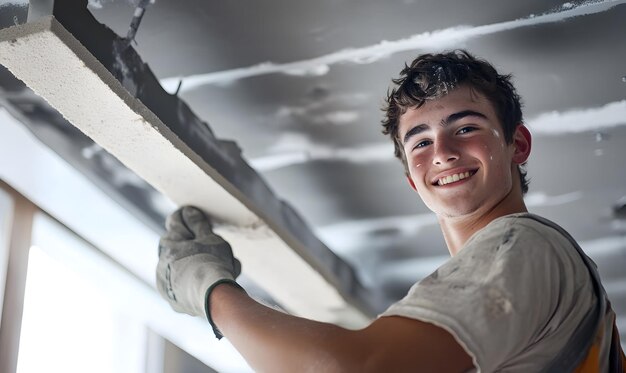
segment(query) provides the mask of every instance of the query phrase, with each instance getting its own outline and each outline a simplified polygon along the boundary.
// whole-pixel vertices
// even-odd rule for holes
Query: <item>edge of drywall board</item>
[[[167,141],[188,158],[217,184],[238,203],[248,211],[249,215],[246,222],[225,222],[239,226],[256,226],[260,220],[243,194],[206,161],[186,144],[145,105],[138,99],[131,95],[115,77],[89,51],[81,42],[77,39],[53,16],[44,17],[50,20],[50,30],[56,35],[82,60],[86,62],[86,66],[94,72],[129,108],[140,116]]]
[[[176,148],[180,151],[217,183],[221,187],[238,203],[243,205],[249,212],[254,210],[247,206],[247,198],[237,189],[206,163],[204,159],[191,149],[158,118],[153,112],[137,99],[128,93],[118,80],[61,24],[51,15],[30,23],[16,26],[0,31],[0,39],[9,40],[39,32],[51,31],[55,35],[93,71],[130,109],[148,120],[151,126]],[[340,258],[328,258],[324,261],[324,256],[332,256],[330,250],[317,239],[308,235],[306,231],[306,227],[300,226],[305,223],[290,209],[282,208],[281,213],[291,215],[283,222],[289,224],[284,227],[274,223],[268,216],[265,222],[279,239],[291,249],[308,265],[314,268],[316,272],[338,292],[349,304],[367,314],[367,306],[363,304],[354,288],[359,287],[350,269],[339,265],[340,272],[333,271]],[[313,244],[316,248],[317,256],[308,252],[305,243]],[[330,268],[318,267],[323,263],[327,264]],[[298,237],[298,232],[303,232],[305,237]],[[224,182],[219,184],[217,177]]]
[[[185,143],[147,107],[139,100],[132,96],[114,76],[53,16],[46,16],[43,25],[49,25],[50,30],[56,35],[81,59],[86,62],[87,67],[93,71],[119,97],[135,112],[146,119],[150,126],[156,130],[161,136],[189,159],[193,164],[204,172],[236,202],[240,204],[249,214],[247,221],[225,222],[231,225],[242,228],[255,228],[266,226],[289,248],[295,251],[304,262],[313,268],[347,300],[353,298],[351,294],[344,293],[342,284],[337,278],[336,274],[323,267],[318,267],[320,260],[309,253],[304,245],[303,238],[293,234],[302,229],[303,221],[294,222],[295,216],[291,216],[284,222],[293,225],[287,228],[275,223],[271,217],[265,215],[262,210],[256,212],[255,204],[249,200],[247,196],[225,178],[204,159]]]
[[[193,164],[204,172],[236,203],[240,205],[240,209],[244,211],[242,221],[224,221],[223,223],[230,224],[240,227],[255,227],[259,225],[261,220],[254,211],[246,196],[242,193],[218,172],[206,161],[188,146],[147,107],[139,100],[131,95],[123,86],[89,51],[86,47],[81,44],[54,16],[50,15],[25,24],[13,26],[0,31],[0,41],[6,41],[10,43],[14,40],[38,33],[49,31],[55,35],[80,59],[84,62],[87,68],[94,72],[101,80],[116,95],[134,112],[146,119],[147,124],[155,130],[168,142],[185,156],[190,159]]]

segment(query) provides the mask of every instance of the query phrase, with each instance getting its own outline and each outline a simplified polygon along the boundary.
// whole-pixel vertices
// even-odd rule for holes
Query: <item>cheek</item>
[[[413,156],[412,158],[408,158],[408,170],[410,175],[415,182],[422,177],[426,169],[425,165],[425,161],[423,156]]]
[[[409,154],[405,152],[405,156],[408,161],[408,165],[410,170],[417,171],[421,171],[424,167],[428,160],[428,151],[423,149],[420,151],[415,151]]]
[[[408,165],[409,176],[413,185],[413,189],[421,195],[420,191],[424,189],[423,185],[424,175],[423,170],[426,168],[422,164],[418,163],[417,164],[411,163]]]
[[[502,146],[499,141],[485,141],[487,140],[474,144],[467,148],[467,149],[475,154],[475,156],[492,165],[499,165],[503,163],[505,157],[504,150]]]
[[[501,144],[503,143],[498,141],[484,146],[482,158],[488,163],[492,173],[497,176],[498,180],[504,181],[511,177],[511,159],[506,147]]]

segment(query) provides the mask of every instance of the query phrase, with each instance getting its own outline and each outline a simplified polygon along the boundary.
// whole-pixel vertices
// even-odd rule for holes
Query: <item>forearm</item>
[[[211,294],[210,302],[211,308],[211,315],[216,325],[255,370],[276,372],[285,371],[348,371],[356,361],[354,352],[358,350],[358,339],[355,332],[330,324],[308,320],[283,313],[260,304],[235,287],[224,284],[216,287]]]
[[[333,325],[304,319],[286,314],[261,305],[232,284],[241,271],[240,262],[233,257],[230,245],[212,231],[210,222],[203,212],[189,205],[171,213],[166,222],[167,233],[159,240],[159,262],[157,266],[157,287],[160,293],[170,304],[174,310],[196,316],[205,315],[205,291],[217,284],[210,293],[210,315],[213,322],[241,353],[255,370],[277,372],[310,371],[321,372],[379,372],[384,370],[398,372],[413,372],[417,365],[422,372],[462,372],[471,367],[471,359],[449,333],[435,325],[402,317],[382,317],[377,319],[365,329],[353,331]]]

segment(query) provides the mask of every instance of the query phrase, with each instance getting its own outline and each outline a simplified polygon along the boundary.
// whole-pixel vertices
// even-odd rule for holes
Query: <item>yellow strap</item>
[[[595,339],[588,352],[585,359],[581,363],[574,372],[577,373],[600,373],[600,348],[604,331],[601,327],[596,335]],[[613,350],[609,369],[611,370],[611,373],[619,371],[622,373],[626,373],[626,357],[621,347],[618,332],[614,322],[613,329],[612,342],[611,350]],[[619,352],[619,356],[614,356],[616,351],[612,349],[617,349]],[[615,361],[616,358],[621,361],[621,368],[618,361]]]
[[[600,352],[600,348],[599,343],[595,342],[590,348],[584,361],[579,365],[575,371],[575,373],[598,373],[600,365],[599,356]]]

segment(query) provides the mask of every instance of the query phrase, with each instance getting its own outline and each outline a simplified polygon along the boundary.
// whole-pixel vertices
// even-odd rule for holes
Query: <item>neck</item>
[[[461,250],[472,235],[487,225],[492,221],[503,216],[515,213],[527,212],[528,211],[523,200],[522,193],[514,187],[504,199],[490,209],[482,210],[480,209],[470,214],[457,217],[452,217],[438,216],[439,223],[442,230],[445,241],[451,255],[454,256]]]

